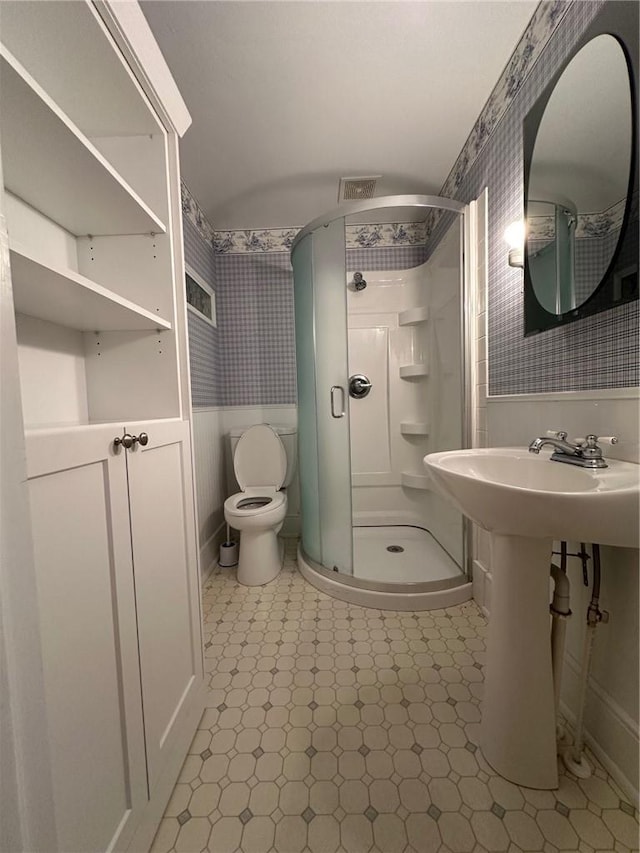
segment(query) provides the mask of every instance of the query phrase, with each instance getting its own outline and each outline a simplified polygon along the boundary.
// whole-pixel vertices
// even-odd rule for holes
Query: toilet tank
[[[291,484],[295,472],[297,457],[297,430],[295,426],[269,423],[269,425],[278,435],[284,446],[287,460],[287,468],[285,477],[282,488],[287,487]],[[233,457],[237,443],[242,434],[250,427],[243,426],[241,427],[235,427],[230,430],[229,437],[231,445],[231,453]]]

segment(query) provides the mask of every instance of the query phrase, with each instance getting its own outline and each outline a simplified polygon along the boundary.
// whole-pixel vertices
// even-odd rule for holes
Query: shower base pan
[[[348,575],[326,569],[308,557],[299,545],[298,552],[298,565],[302,575],[312,585],[331,596],[360,606],[401,611],[414,611],[439,609],[460,604],[472,598],[472,585],[462,573],[459,568],[426,530],[404,526],[354,528],[354,575]]]
[[[387,583],[419,583],[455,579],[458,583],[462,575],[460,568],[427,530],[411,526],[397,525],[395,526],[365,526],[353,528],[353,577],[366,580]]]

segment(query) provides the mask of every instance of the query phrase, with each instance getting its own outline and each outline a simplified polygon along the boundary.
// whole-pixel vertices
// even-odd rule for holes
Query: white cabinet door
[[[92,427],[50,431],[27,435],[27,465],[37,581],[37,592],[44,674],[47,723],[51,757],[53,792],[59,851],[100,851],[125,848],[137,819],[137,809],[146,803],[147,792],[126,474],[124,451],[113,451],[114,428]]]
[[[190,739],[194,704],[201,696],[203,671],[199,591],[188,422],[182,421],[166,421],[128,424],[129,433],[139,435],[141,431],[148,433],[149,441],[146,446],[137,445],[127,452],[127,460],[137,615],[149,787],[152,798],[154,787],[171,753],[177,749],[184,751],[185,738]]]

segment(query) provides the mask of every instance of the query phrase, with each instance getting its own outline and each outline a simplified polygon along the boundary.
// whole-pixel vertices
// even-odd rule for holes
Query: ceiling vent
[[[344,201],[363,200],[374,198],[376,184],[381,175],[358,177],[344,177],[340,179],[339,185],[338,202]]]

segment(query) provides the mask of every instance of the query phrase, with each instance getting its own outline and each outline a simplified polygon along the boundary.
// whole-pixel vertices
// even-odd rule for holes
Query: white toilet
[[[277,534],[282,526],[287,511],[287,495],[283,488],[290,484],[295,469],[296,449],[296,429],[291,427],[260,424],[246,429],[234,429],[229,435],[236,479],[242,491],[234,494],[225,501],[224,513],[227,524],[240,532],[240,553],[237,576],[240,583],[250,586],[268,584],[278,575],[282,564],[283,544],[279,544]]]

